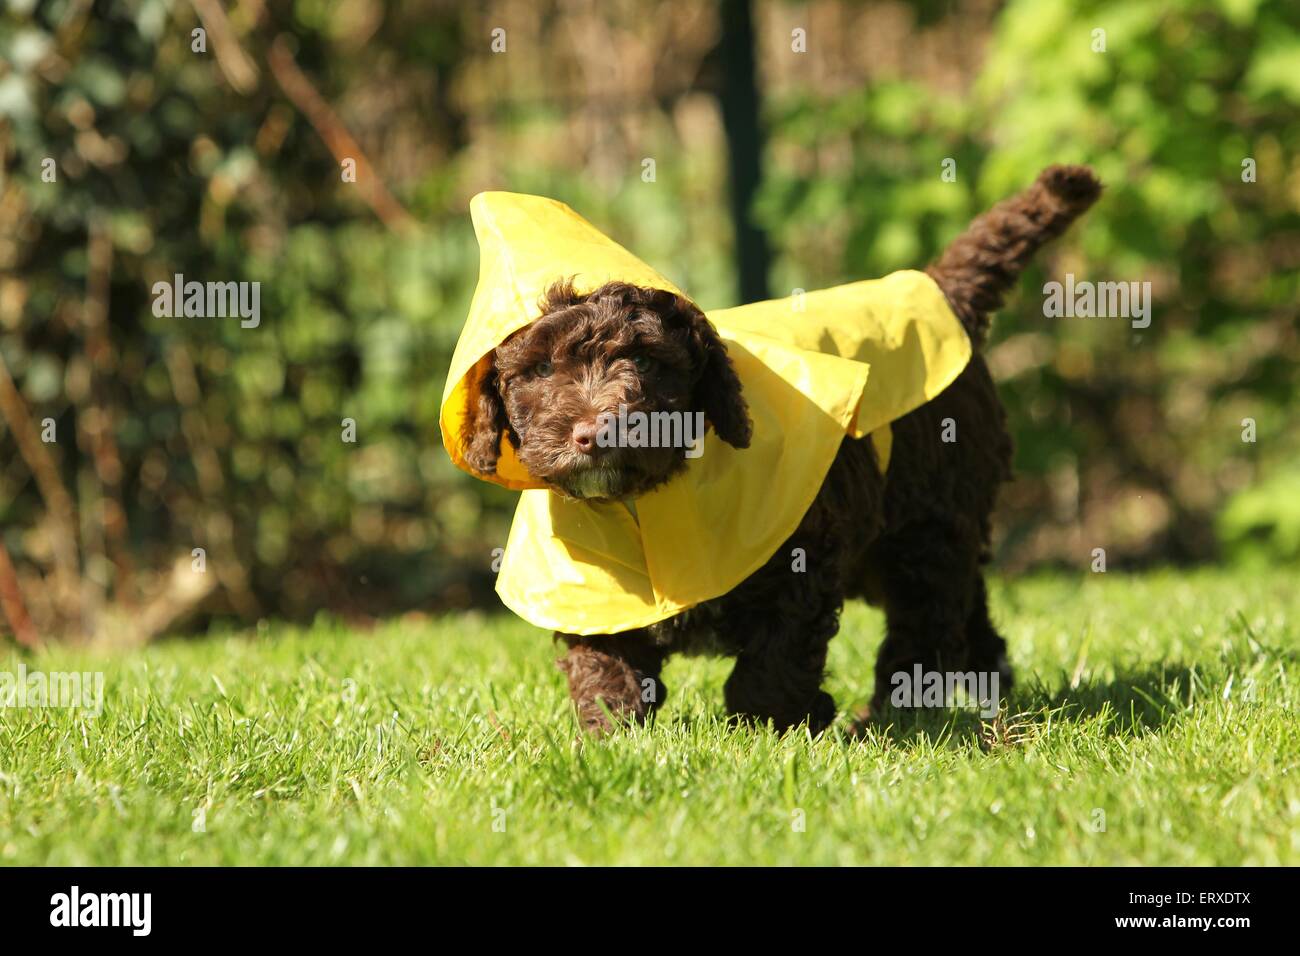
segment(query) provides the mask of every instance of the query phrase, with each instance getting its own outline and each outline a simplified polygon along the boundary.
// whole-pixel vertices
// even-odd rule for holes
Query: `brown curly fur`
[[[925,670],[999,672],[1002,690],[1012,683],[1005,643],[990,621],[981,566],[988,558],[992,514],[999,485],[1011,477],[1012,446],[1002,408],[983,357],[978,354],[945,392],[893,424],[893,451],[887,474],[881,475],[871,441],[846,438],[799,528],[766,565],[727,594],[646,629],[596,638],[557,634],[569,649],[561,662],[582,726],[600,733],[614,721],[645,720],[666,695],[659,673],[668,653],[708,650],[736,657],[725,687],[726,708],[735,718],[773,723],[779,731],[805,723],[817,733],[834,720],[835,704],[822,687],[827,649],[846,597],[862,597],[886,611],[887,635],[878,655],[872,709],[886,705],[891,675],[920,663]],[[546,296],[542,317],[498,347],[476,406],[464,422],[474,468],[491,474],[503,432],[531,473],[572,497],[632,497],[671,479],[686,463],[679,449],[583,449],[574,444],[600,413],[625,402],[632,410],[702,410],[722,440],[746,448],[751,428],[739,383],[712,324],[689,301],[669,293],[614,282],[583,296],[561,282]],[[1053,166],[1029,188],[978,217],[928,269],[977,347],[985,341],[991,317],[1038,247],[1063,232],[1100,194],[1101,185],[1086,167]],[[789,555],[797,547],[807,555],[806,573],[791,573]],[[956,422],[958,441],[941,441],[944,419]]]

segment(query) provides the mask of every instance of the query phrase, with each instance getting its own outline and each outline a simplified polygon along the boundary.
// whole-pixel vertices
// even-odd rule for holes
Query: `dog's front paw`
[[[837,711],[836,706],[831,695],[823,691],[819,691],[808,716],[807,722],[810,730],[814,735],[818,735],[835,721]]]
[[[628,656],[638,650],[633,638],[607,638],[583,639],[574,637],[571,641],[568,654],[555,663],[565,675],[578,720],[583,730],[596,736],[603,736],[619,726],[645,722],[666,696],[667,691],[657,673],[650,673],[634,665]]]
[[[777,733],[784,733],[792,729],[806,726],[815,737],[832,724],[836,716],[836,707],[833,699],[828,693],[819,690],[810,703],[803,707],[778,710],[777,712],[762,712],[744,709],[733,709],[729,716],[730,722],[754,726],[772,726]]]
[[[580,727],[584,733],[597,738],[607,736],[618,726],[626,725],[628,717],[615,709],[602,699],[575,701],[575,710]]]

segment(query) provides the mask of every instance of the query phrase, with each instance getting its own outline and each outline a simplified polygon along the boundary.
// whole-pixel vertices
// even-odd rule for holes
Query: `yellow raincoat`
[[[496,589],[506,606],[536,626],[577,634],[616,633],[653,624],[732,589],[766,562],[801,522],[846,435],[873,437],[883,469],[889,457],[889,424],[942,392],[966,366],[972,353],[968,338],[934,281],[921,272],[903,271],[878,279],[707,313],[725,343],[744,389],[754,427],[750,448],[737,450],[707,431],[701,457],[690,460],[684,472],[632,503],[567,500],[530,476],[504,440],[496,475],[478,474],[465,462],[462,423],[496,346],[540,315],[538,301],[551,282],[572,275],[580,293],[614,280],[680,293],[675,286],[560,202],[529,195],[493,192],[475,195],[470,208],[481,251],[480,279],[447,378],[440,415],[443,443],[454,464],[476,476],[522,492],[500,568]]]

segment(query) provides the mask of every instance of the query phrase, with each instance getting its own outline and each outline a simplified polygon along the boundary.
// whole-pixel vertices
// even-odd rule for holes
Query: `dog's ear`
[[[742,387],[725,346],[715,329],[702,312],[688,304],[685,314],[691,346],[696,360],[693,406],[703,412],[720,439],[737,448],[748,448],[752,435],[752,425]]]
[[[478,382],[477,397],[468,407],[462,426],[462,435],[466,462],[477,471],[483,474],[495,474],[502,436],[509,432],[509,423],[498,387],[495,366],[489,366]]]

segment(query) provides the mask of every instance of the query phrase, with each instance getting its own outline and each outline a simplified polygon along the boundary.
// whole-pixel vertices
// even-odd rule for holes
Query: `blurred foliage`
[[[374,222],[354,197],[311,127],[293,116],[267,76],[248,97],[235,97],[210,55],[191,52],[193,13],[186,5],[136,0],[95,5],[91,23],[78,23],[78,5],[50,3],[28,16],[10,14],[0,53],[12,69],[0,82],[0,108],[10,124],[5,205],[15,229],[20,308],[5,313],[0,347],[38,417],[53,413],[63,437],[76,434],[75,411],[62,386],[82,362],[77,315],[87,282],[86,235],[92,216],[108,218],[114,245],[110,315],[118,367],[112,379],[132,541],[145,565],[159,566],[205,542],[196,513],[216,506],[232,518],[237,552],[267,606],[297,615],[332,601],[367,606],[366,588],[400,604],[416,604],[452,584],[465,555],[447,552],[494,507],[451,476],[432,453],[442,372],[457,332],[454,322],[433,320],[464,310],[478,263],[466,217],[445,217],[437,227],[399,238]],[[179,272],[192,280],[261,281],[261,327],[244,330],[237,320],[156,318],[151,310],[151,286]],[[225,476],[225,501],[205,501],[166,360],[173,346],[190,356],[201,384],[200,414]],[[10,547],[19,557],[40,554],[39,500],[18,475],[4,484],[0,517]],[[292,23],[304,72],[330,74],[326,28],[307,16]],[[70,487],[76,485],[77,450],[66,437],[55,447]],[[36,74],[42,50],[59,54],[56,82]],[[41,181],[43,157],[57,160],[57,182]],[[341,441],[344,418],[357,421],[356,444]],[[421,193],[437,193],[436,174]]]
[[[205,53],[191,50],[196,9],[172,0],[12,2],[0,19],[0,268],[0,351],[35,419],[56,418],[60,440],[50,447],[67,488],[82,489],[91,464],[76,437],[92,381],[111,412],[131,553],[138,568],[161,571],[208,541],[214,515],[229,517],[233,551],[263,609],[300,618],[325,605],[359,613],[488,601],[493,548],[503,544],[514,496],[455,472],[439,448],[436,417],[445,369],[474,285],[477,257],[465,201],[482,187],[544,193],[569,202],[711,306],[730,304],[732,274],[721,139],[713,97],[688,82],[697,65],[670,58],[707,53],[707,31],[688,17],[655,23],[677,38],[642,53],[676,85],[637,104],[597,103],[603,73],[587,73],[589,101],[549,95],[546,69],[567,70],[546,44],[494,60],[487,48],[489,15],[452,2],[236,5],[228,26],[254,69],[249,90],[236,92],[212,30]],[[1292,410],[1300,252],[1300,10],[1289,0],[1101,3],[1015,0],[999,14],[974,88],[943,92],[916,76],[881,77],[835,92],[782,78],[768,93],[768,175],[756,214],[780,250],[772,288],[814,287],[922,264],[988,203],[1021,187],[1049,162],[1090,161],[1109,184],[1104,201],[1033,274],[998,323],[989,359],[1003,380],[1025,479],[1007,493],[1004,548],[1013,563],[1075,559],[1097,545],[1135,559],[1208,559],[1226,552],[1296,558],[1295,482],[1300,435]],[[266,65],[275,37],[286,37],[298,65],[362,143],[418,226],[408,233],[384,228]],[[0,534],[34,593],[51,560],[49,517],[7,428],[0,430]],[[1155,295],[1152,326],[1139,334],[1122,320],[1043,319],[1036,292],[1049,272],[1099,280],[1151,280]],[[243,330],[237,320],[155,318],[151,284],[181,272],[188,280],[261,281],[261,327]],[[87,237],[98,224],[111,236],[110,365],[89,358],[81,315],[92,279]],[[189,417],[175,380],[178,353],[192,361],[200,395]],[[496,3],[493,13],[545,30],[528,4]],[[221,487],[204,484],[197,445],[215,451]],[[926,3],[921,25],[964,14]],[[1258,183],[1241,183],[1242,158],[1258,161]],[[1259,422],[1255,445],[1239,439],[1244,417]],[[644,156],[657,158],[656,181],[641,181]],[[956,159],[957,182],[940,180],[944,157]],[[356,444],[340,440],[345,418],[356,420]],[[1096,28],[1107,30],[1106,53],[1090,49]],[[56,160],[57,181],[42,181],[44,158]],[[673,4],[695,16],[708,4]]]
[[[1229,556],[1235,563],[1250,567],[1269,567],[1279,563],[1300,561],[1300,477],[1300,469],[1293,467],[1269,475],[1265,480],[1236,494],[1220,514],[1217,526]]]
[[[95,373],[108,380],[124,477],[122,491],[136,564],[161,571],[210,541],[211,513],[227,516],[233,527],[233,559],[246,569],[262,608],[301,618],[323,607],[374,615],[399,607],[463,605],[491,600],[493,548],[503,546],[515,496],[468,478],[450,465],[438,444],[437,413],[447,365],[476,280],[477,250],[466,208],[469,188],[508,188],[562,197],[620,235],[641,235],[640,250],[715,300],[728,286],[726,217],[715,196],[684,217],[672,204],[704,189],[696,160],[665,164],[651,190],[629,175],[614,189],[574,168],[521,155],[448,154],[403,183],[404,199],[420,227],[399,235],[377,223],[310,124],[294,111],[264,66],[252,91],[237,95],[223,76],[212,34],[203,53],[192,50],[191,32],[201,25],[190,5],[164,0],[82,3],[57,2],[13,7],[0,24],[0,100],[5,166],[1,255],[7,277],[0,298],[0,349],[36,420],[55,417],[60,441],[50,446],[68,488],[75,489],[92,469],[77,440],[79,404],[70,397],[89,374],[80,317],[88,286],[87,234],[93,222],[107,222],[113,245],[109,313],[115,360]],[[347,13],[305,1],[268,9],[261,24],[233,24],[251,61],[262,65],[275,35],[291,36],[298,64],[327,101],[399,79],[425,86],[430,58],[452,67],[469,54],[438,44],[468,28],[460,4],[431,2],[379,20],[369,41],[359,45],[341,24]],[[51,553],[48,516],[7,429],[0,433],[0,531],[20,567],[41,569]],[[236,319],[154,317],[151,286],[180,272],[189,280],[260,281],[262,322],[244,330]],[[192,361],[200,389],[197,430],[189,434],[167,358],[177,348]],[[225,483],[215,498],[199,475],[194,445],[215,450]],[[555,117],[516,120],[521,138],[555,137]],[[454,115],[428,119],[408,106],[402,117],[451,139]],[[365,102],[346,111],[358,126],[368,121]],[[356,421],[356,444],[342,441],[344,419]],[[44,182],[42,160],[57,163],[57,180]],[[436,21],[437,30],[411,30],[420,19]],[[384,87],[382,94],[398,100],[410,92]]]
[[[975,90],[945,95],[912,80],[900,79],[824,99],[806,91],[782,97],[773,107],[775,144],[795,144],[790,164],[771,168],[760,212],[785,253],[775,287],[810,287],[923,263],[987,205],[1023,187],[1052,162],[1089,162],[1108,185],[1103,199],[1068,236],[1035,265],[1019,296],[997,319],[990,357],[1017,434],[1019,483],[1009,490],[1001,517],[1022,563],[1047,556],[1082,561],[1094,546],[1136,558],[1203,560],[1220,554],[1212,515],[1235,494],[1262,501],[1253,484],[1276,473],[1277,497],[1297,498],[1300,431],[1293,404],[1300,347],[1295,322],[1300,293],[1300,7],[1289,0],[1227,0],[1220,2],[1017,0],[1001,11]],[[1152,325],[1140,330],[1119,318],[1043,318],[1041,287],[1068,271],[1079,280],[1152,282]],[[1277,557],[1297,551],[1279,511],[1279,524],[1263,521],[1254,533],[1278,532]],[[939,177],[944,158],[956,159],[956,183]],[[1241,440],[1246,417],[1258,423],[1255,443]],[[1257,182],[1242,182],[1244,159],[1256,162]],[[1273,509],[1241,506],[1261,519]],[[1064,518],[1053,534],[1053,510]],[[1105,52],[1094,49],[1102,29]]]

